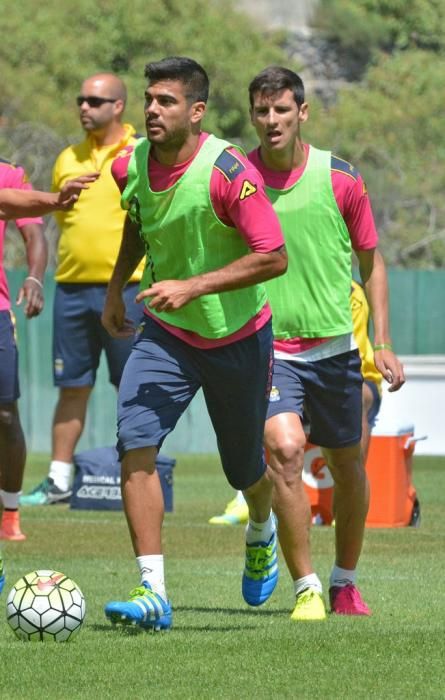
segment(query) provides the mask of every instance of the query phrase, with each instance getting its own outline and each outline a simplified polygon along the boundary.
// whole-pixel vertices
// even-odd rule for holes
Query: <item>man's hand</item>
[[[21,305],[24,299],[26,302],[24,308],[24,312],[27,318],[31,318],[40,314],[44,306],[43,285],[36,279],[26,278],[22,286],[19,290],[16,301],[17,305]]]
[[[112,337],[119,338],[127,338],[133,336],[136,330],[132,321],[125,316],[125,305],[121,294],[113,294],[112,296],[107,295],[101,319],[103,326]]]
[[[387,382],[391,385],[388,390],[390,392],[394,392],[400,389],[405,382],[404,370],[402,365],[395,354],[390,350],[385,348],[385,349],[376,350],[374,353],[374,362],[378,370]]]
[[[71,208],[79,198],[82,190],[88,189],[90,184],[94,182],[101,174],[97,172],[95,173],[91,173],[66,182],[57,194],[57,208],[63,210],[67,210]]]
[[[164,280],[160,282],[153,283],[148,289],[141,292],[135,297],[138,303],[146,298],[150,298],[149,307],[157,311],[173,311],[181,308],[193,299],[199,296],[197,279],[191,278],[187,280]]]

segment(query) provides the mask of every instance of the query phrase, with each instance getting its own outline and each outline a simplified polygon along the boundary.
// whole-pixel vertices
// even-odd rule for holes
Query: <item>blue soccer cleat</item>
[[[251,606],[258,606],[266,602],[273,592],[276,586],[278,579],[277,542],[277,536],[275,531],[271,537],[268,543],[260,542],[252,544],[246,544],[246,556],[245,567],[242,580],[242,592],[244,600]]]
[[[5,581],[5,577],[4,570],[3,561],[1,553],[0,554],[0,593],[2,592],[4,585]]]
[[[120,602],[121,601],[109,602],[104,609],[106,617],[114,624],[131,625],[139,626],[144,629],[156,631],[167,630],[172,627],[172,609],[169,602],[162,598],[159,594],[155,593],[147,583],[145,583],[131,591],[128,601]]]

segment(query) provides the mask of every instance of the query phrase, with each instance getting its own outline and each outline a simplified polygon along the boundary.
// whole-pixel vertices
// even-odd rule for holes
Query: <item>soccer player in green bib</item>
[[[372,313],[374,332],[374,359],[377,369],[390,384],[390,391],[398,390],[404,382],[403,368],[392,351],[388,320],[387,278],[383,260],[377,249],[378,238],[366,189],[360,175],[352,165],[326,151],[322,151],[301,141],[301,127],[309,117],[301,77],[286,68],[272,66],[259,73],[249,85],[251,118],[260,142],[260,147],[248,155],[264,177],[267,193],[281,222],[289,258],[288,275],[267,282],[266,287],[273,314],[275,364],[265,434],[265,441],[274,482],[274,510],[277,516],[280,543],[294,584],[296,599],[292,620],[321,620],[326,618],[321,582],[312,567],[309,542],[310,508],[303,488],[302,473],[305,438],[302,422],[303,408],[310,422],[310,442],[321,446],[335,483],[335,534],[336,556],[329,583],[331,612],[348,615],[369,615],[370,611],[356,585],[356,570],[362,547],[368,503],[368,487],[360,445],[362,425],[362,382],[359,353],[354,339],[349,297],[351,286],[351,256],[354,249]]]
[[[118,396],[118,446],[122,463],[122,490],[124,505],[141,581],[125,601],[112,601],[104,608],[108,620],[155,630],[168,629],[172,624],[172,609],[166,592],[161,537],[163,497],[154,462],[159,448],[201,386],[216,434],[223,468],[229,482],[244,493],[251,514],[246,534],[246,560],[242,581],[242,594],[249,605],[260,605],[273,593],[278,577],[275,524],[271,510],[272,486],[266,474],[262,443],[272,369],[271,313],[262,282],[286,272],[287,260],[280,226],[257,169],[229,143],[201,131],[208,94],[208,78],[203,68],[190,58],[174,57],[146,65],[145,115],[147,136],[115,160],[112,171],[122,193],[122,205],[128,212],[121,248],[108,290],[102,323],[116,338],[130,335],[135,331],[125,317],[121,291],[144,254],[145,268],[137,301],[144,301],[144,316],[123,374]]]

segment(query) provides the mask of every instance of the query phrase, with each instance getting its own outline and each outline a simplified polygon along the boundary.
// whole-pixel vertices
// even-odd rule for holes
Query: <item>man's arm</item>
[[[122,239],[119,252],[111,278],[109,282],[102,317],[102,324],[113,337],[122,338],[131,336],[135,331],[132,322],[125,317],[125,305],[122,298],[122,291],[134,271],[145,254],[145,246],[139,234],[139,226],[127,215],[124,225]]]
[[[391,385],[389,392],[397,391],[405,382],[403,367],[397,357],[393,352],[389,328],[388,297],[388,289],[386,269],[383,258],[377,248],[369,250],[355,250],[358,259],[361,278],[364,284],[373,322],[374,332],[374,357],[375,365],[382,375]]]
[[[28,275],[25,280],[18,293],[17,300],[19,306],[26,299],[24,310],[25,315],[29,318],[37,315],[41,312],[44,303],[43,288],[43,278],[47,263],[47,243],[41,225],[36,223],[29,223],[19,227],[19,229],[25,243],[28,268]]]
[[[52,212],[59,209],[64,210],[71,208],[78,199],[82,190],[90,188],[88,186],[99,177],[99,173],[92,173],[73,180],[69,181],[61,188],[60,192],[53,193],[34,190],[27,190],[10,188],[0,189],[0,219],[15,219],[23,217],[41,216]]]
[[[149,289],[142,291],[136,298],[137,303],[148,297],[152,298],[148,307],[161,311],[172,311],[180,308],[195,298],[208,294],[223,292],[250,286],[284,274],[287,269],[287,255],[284,245],[277,250],[266,253],[258,253],[252,252],[219,269],[189,278],[185,280],[165,280],[152,284]]]

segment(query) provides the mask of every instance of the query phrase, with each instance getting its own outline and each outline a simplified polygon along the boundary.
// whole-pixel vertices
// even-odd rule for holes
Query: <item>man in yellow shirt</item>
[[[369,447],[370,434],[373,427],[381,405],[381,392],[382,376],[375,366],[374,361],[374,352],[368,336],[369,306],[362,286],[353,279],[351,285],[350,302],[353,325],[353,332],[361,358],[361,372],[363,377],[362,396],[362,432],[361,445],[365,463]],[[223,514],[211,517],[208,523],[219,525],[235,525],[241,523],[247,523],[248,511],[242,492],[238,491],[234,498],[229,501]]]
[[[101,316],[106,290],[120,246],[125,215],[120,206],[120,193],[111,174],[111,163],[118,154],[136,141],[135,129],[122,121],[126,100],[126,88],[121,79],[111,73],[99,73],[88,78],[83,82],[77,101],[81,125],[87,135],[84,140],[63,150],[57,158],[53,172],[53,189],[58,190],[68,181],[90,172],[100,172],[100,177],[79,199],[71,210],[57,213],[56,218],[60,231],[56,277],[57,284],[54,305],[53,344],[54,382],[60,392],[53,420],[52,437],[52,456],[48,477],[31,492],[21,498],[21,504],[42,505],[66,500],[71,494],[73,453],[84,428],[88,400],[94,385],[101,352],[105,350],[109,371],[110,382],[117,387],[131,347],[132,339],[112,339],[101,326]],[[128,317],[137,325],[141,313],[134,301],[141,273],[138,269],[130,280],[125,291],[125,300]]]

